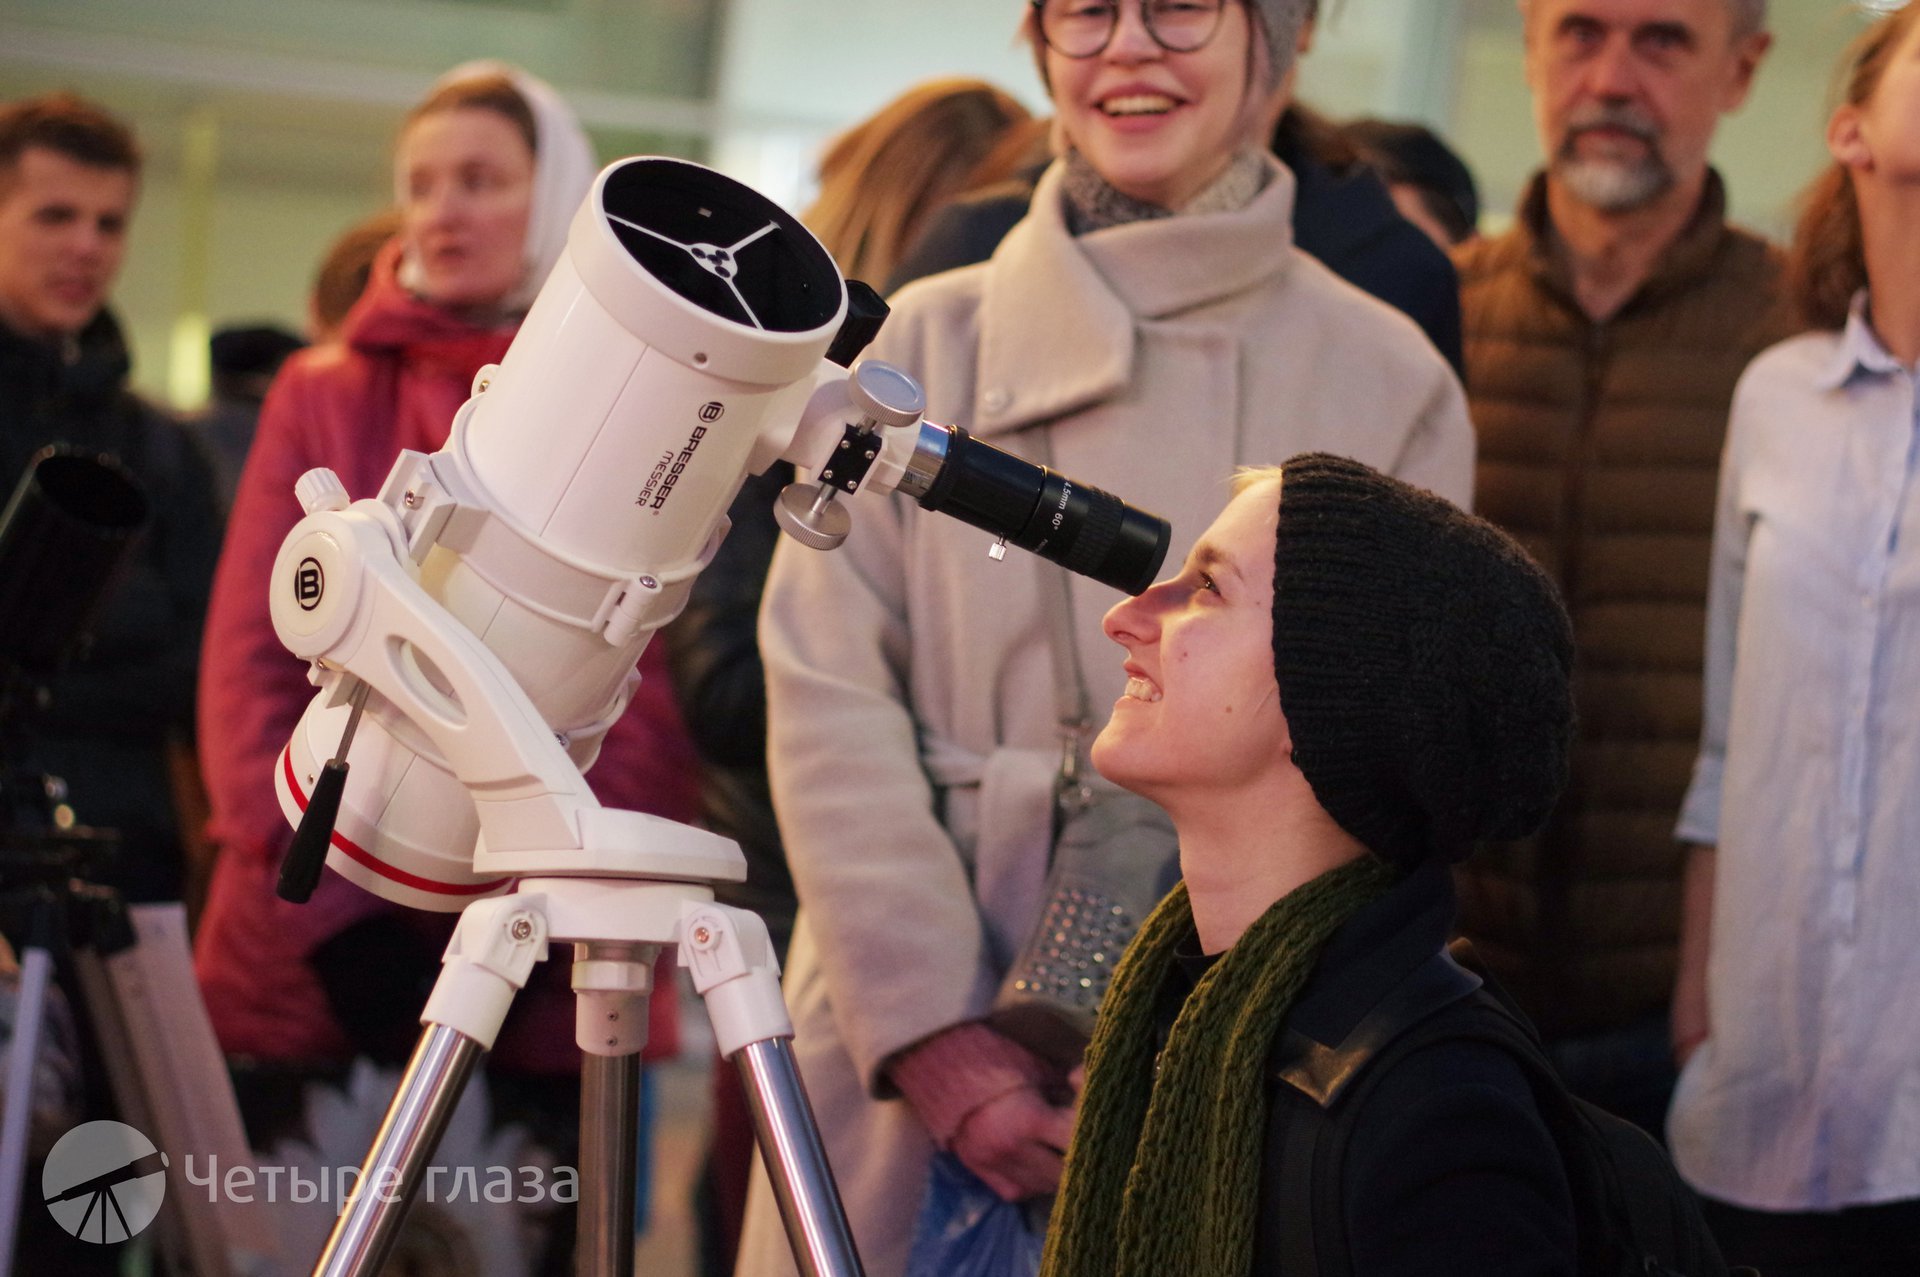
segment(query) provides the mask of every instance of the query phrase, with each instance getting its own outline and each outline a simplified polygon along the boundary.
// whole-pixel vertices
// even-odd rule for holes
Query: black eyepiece
[[[945,450],[938,472],[918,502],[923,508],[949,515],[1082,575],[1133,595],[1141,593],[1157,578],[1170,543],[1168,521],[1127,504],[1115,496],[986,444],[956,427],[946,429]]]

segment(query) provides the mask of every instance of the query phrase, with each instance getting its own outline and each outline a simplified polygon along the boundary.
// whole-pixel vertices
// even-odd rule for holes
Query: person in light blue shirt
[[[1920,6],[1910,5],[1871,28],[1850,54],[1846,94],[1827,131],[1834,163],[1811,193],[1795,247],[1797,292],[1814,331],[1772,347],[1749,366],[1735,395],[1720,481],[1709,605],[1705,732],[1678,834],[1693,847],[1674,1018],[1675,1046],[1685,1065],[1668,1122],[1679,1169],[1703,1196],[1729,1263],[1762,1266],[1769,1277],[1920,1274],[1920,399]]]

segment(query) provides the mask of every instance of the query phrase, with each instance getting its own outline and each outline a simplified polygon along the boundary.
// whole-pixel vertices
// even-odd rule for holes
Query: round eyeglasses
[[[1099,55],[1108,47],[1118,26],[1122,0],[1030,0],[1038,31],[1047,47],[1067,58],[1082,59]],[[1216,34],[1228,0],[1138,0],[1143,25],[1155,43],[1168,52],[1187,53],[1199,50]]]

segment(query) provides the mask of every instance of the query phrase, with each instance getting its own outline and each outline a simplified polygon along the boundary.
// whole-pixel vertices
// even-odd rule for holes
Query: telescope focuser
[[[834,451],[820,469],[817,483],[795,483],[782,490],[775,507],[775,517],[782,529],[809,547],[826,551],[839,547],[851,530],[851,518],[844,508],[834,503],[836,492],[855,493],[879,457],[884,444],[882,427],[911,428],[919,425],[925,412],[925,395],[917,381],[903,371],[877,360],[864,360],[854,366],[845,384],[848,396],[860,419],[847,425]]]

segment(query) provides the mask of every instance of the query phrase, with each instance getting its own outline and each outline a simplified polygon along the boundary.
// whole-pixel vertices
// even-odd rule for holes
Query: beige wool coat
[[[1018,550],[992,562],[989,535],[895,497],[860,495],[849,542],[831,554],[784,543],[774,559],[760,622],[769,696],[769,757],[776,805],[801,903],[785,986],[797,1029],[795,1048],[869,1275],[899,1277],[923,1193],[929,1137],[883,1075],[888,1057],[944,1028],[983,1017],[1005,966],[1037,919],[1043,891],[1060,731],[1043,598],[1058,599],[1058,577]],[[955,425],[1172,520],[1168,575],[1227,501],[1232,470],[1321,449],[1354,457],[1465,504],[1471,491],[1474,441],[1459,383],[1413,322],[1348,285],[1291,245],[1292,175],[1275,163],[1267,187],[1244,209],[1137,222],[1071,236],[1063,214],[1060,165],[1043,176],[1031,210],[988,262],[908,286],[871,353],[907,368],[925,384],[931,420]],[[1115,592],[1077,577],[1071,583],[1071,627],[1096,721],[1123,689],[1122,652],[1100,629]],[[757,1177],[738,1273],[752,1277],[792,1272],[765,1177]]]

